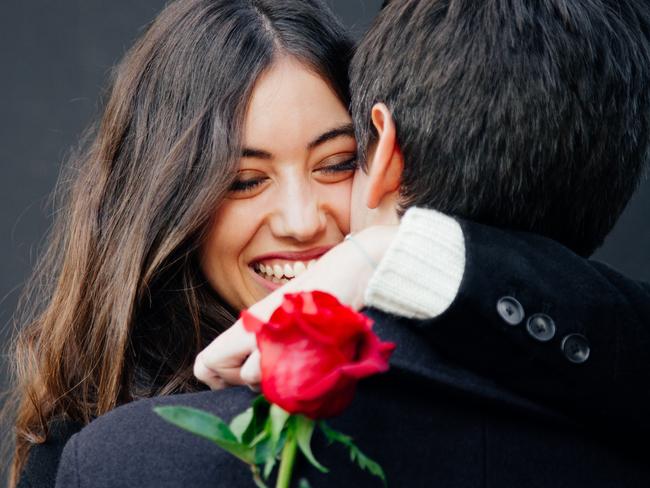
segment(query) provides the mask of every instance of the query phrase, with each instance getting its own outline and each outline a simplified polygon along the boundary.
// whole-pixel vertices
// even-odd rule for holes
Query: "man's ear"
[[[403,171],[403,157],[397,142],[395,122],[390,111],[384,103],[377,103],[371,109],[371,120],[378,134],[378,139],[375,149],[368,166],[368,183],[366,188],[365,201],[368,208],[373,209],[377,208],[385,196],[399,190]]]

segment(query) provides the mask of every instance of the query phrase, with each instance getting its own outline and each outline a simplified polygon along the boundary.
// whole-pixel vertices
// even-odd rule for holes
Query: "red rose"
[[[246,311],[241,313],[245,329],[256,334],[257,344],[261,354],[262,392],[267,399],[290,413],[299,413],[313,419],[335,416],[347,407],[352,400],[357,382],[362,378],[388,370],[388,357],[396,346],[392,343],[383,342],[371,331],[372,320],[348,307],[343,305],[332,295],[316,291],[285,295],[283,303],[266,323],[261,321]]]

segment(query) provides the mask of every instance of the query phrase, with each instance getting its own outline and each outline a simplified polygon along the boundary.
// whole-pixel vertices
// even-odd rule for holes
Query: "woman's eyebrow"
[[[352,124],[345,124],[338,127],[336,127],[325,132],[316,138],[308,144],[308,149],[312,149],[319,145],[336,138],[341,136],[354,137],[354,129]]]
[[[326,142],[341,136],[354,137],[354,130],[352,124],[345,124],[338,127],[333,128],[320,135],[308,144],[308,149],[312,149]],[[268,160],[273,159],[273,155],[267,151],[259,149],[245,147],[242,151],[242,157],[247,158],[255,158]]]
[[[272,154],[266,151],[257,149],[249,148],[243,148],[242,153],[242,157],[247,158],[254,158],[265,159],[269,160],[272,159]]]

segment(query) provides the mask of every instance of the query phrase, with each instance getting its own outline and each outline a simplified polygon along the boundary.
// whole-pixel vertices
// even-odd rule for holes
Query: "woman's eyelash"
[[[356,170],[358,166],[356,158],[355,158],[339,163],[333,165],[325,166],[318,170],[324,173],[334,173],[346,171],[351,171]]]
[[[264,182],[265,178],[255,178],[257,179],[239,180],[235,181],[231,186],[230,191],[240,192],[249,191],[259,186]]]

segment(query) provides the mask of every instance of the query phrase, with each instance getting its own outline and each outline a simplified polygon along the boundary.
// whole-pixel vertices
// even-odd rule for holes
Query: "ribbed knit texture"
[[[399,316],[421,319],[437,317],[449,307],[458,293],[465,267],[465,242],[461,227],[456,220],[437,211],[410,207],[402,218],[397,234],[370,280],[365,293],[365,304]]]

